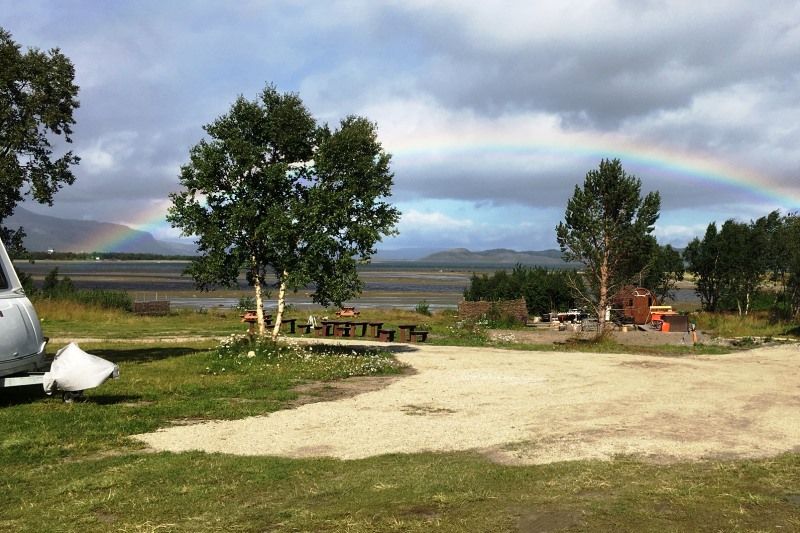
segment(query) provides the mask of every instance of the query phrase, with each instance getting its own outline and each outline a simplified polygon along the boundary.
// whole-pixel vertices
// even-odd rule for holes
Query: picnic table
[[[370,322],[368,323],[369,331],[369,336],[377,338],[379,335],[379,331],[381,330],[384,323],[382,322]]]
[[[410,325],[412,324],[407,324],[403,325],[399,325],[397,326],[400,331],[399,334],[399,338],[400,342],[410,342],[411,336],[411,332],[416,328],[416,324]]]
[[[360,315],[360,311],[357,311],[355,307],[350,307],[344,306],[339,309],[335,314],[340,317],[356,317]]]
[[[240,315],[241,319],[241,322],[252,323],[257,322],[257,310],[247,310],[242,314]],[[265,322],[271,322],[272,315],[265,312],[264,317]]]
[[[398,328],[400,331],[399,338],[400,342],[426,342],[429,331],[419,330],[416,329],[417,325],[405,324],[407,325],[399,325]]]
[[[255,327],[257,323],[257,310],[247,310],[242,314],[240,315],[241,321],[248,324],[248,334],[255,334]],[[272,315],[264,313],[264,317],[265,325],[270,326],[272,325],[271,321]]]

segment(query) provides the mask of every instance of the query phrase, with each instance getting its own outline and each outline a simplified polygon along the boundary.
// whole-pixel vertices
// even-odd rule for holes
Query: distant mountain
[[[372,259],[374,261],[416,261],[436,252],[441,251],[441,248],[401,248],[397,249],[379,249]]]
[[[449,264],[489,265],[498,264],[506,264],[510,265],[521,264],[531,266],[556,267],[564,267],[570,265],[562,260],[562,253],[558,250],[528,251],[519,252],[507,249],[496,249],[474,252],[464,248],[456,248],[431,254],[421,259],[422,262]]]
[[[166,255],[196,255],[196,249],[193,245],[156,240],[150,233],[136,230],[124,225],[86,220],[66,219],[37,214],[18,207],[15,214],[4,221],[4,225],[11,228],[23,227],[26,234],[24,245],[29,251],[46,251],[51,249],[58,252],[109,252],[142,253]]]

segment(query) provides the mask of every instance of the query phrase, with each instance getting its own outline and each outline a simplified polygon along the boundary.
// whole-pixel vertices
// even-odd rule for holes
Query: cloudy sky
[[[377,122],[384,148],[393,155],[394,201],[403,213],[398,236],[384,242],[384,249],[411,247],[533,250],[556,247],[554,229],[576,184],[605,157],[620,157],[625,169],[642,180],[643,191],[660,190],[663,208],[656,232],[660,242],[683,245],[713,221],[755,218],[776,209],[800,209],[800,3],[793,1],[534,1],[465,2],[452,0],[344,1],[25,1],[0,0],[0,23],[22,47],[59,48],[75,63],[80,102],[73,148],[82,158],[75,185],[60,191],[53,208],[26,206],[42,214],[125,223],[164,238],[177,235],[162,219],[190,147],[203,137],[202,126],[227,111],[238,94],[253,99],[269,81],[283,91],[298,92],[314,115],[333,124],[346,114],[362,114]]]

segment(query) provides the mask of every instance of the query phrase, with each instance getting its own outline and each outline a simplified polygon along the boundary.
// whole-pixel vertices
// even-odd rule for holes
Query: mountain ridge
[[[479,251],[474,251],[464,248],[454,248],[431,254],[420,259],[419,262],[438,263],[492,264],[519,264],[531,266],[558,267],[572,266],[563,261],[561,251],[553,249],[534,251],[518,251],[502,248]]]
[[[23,244],[31,252],[41,252],[51,250],[58,252],[103,252],[142,253],[164,255],[196,255],[196,249],[194,245],[179,243],[173,243],[156,239],[152,234],[120,224],[89,220],[69,219],[34,213],[23,208],[17,208],[14,214],[3,221],[4,225],[11,228],[22,227],[26,235]],[[88,236],[106,234],[120,235],[118,246],[107,246],[103,249],[87,250],[83,248]]]

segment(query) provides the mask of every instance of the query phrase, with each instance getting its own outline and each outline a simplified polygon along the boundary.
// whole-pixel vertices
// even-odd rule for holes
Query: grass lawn
[[[800,531],[800,453],[753,461],[717,461],[663,465],[643,463],[623,457],[611,462],[587,461],[523,467],[498,465],[471,453],[388,455],[358,461],[308,460],[195,453],[150,453],[127,436],[175,423],[265,414],[285,407],[298,396],[291,388],[308,380],[339,379],[352,374],[398,372],[384,355],[333,353],[315,358],[281,358],[260,352],[238,365],[216,355],[213,342],[81,345],[88,351],[119,363],[122,377],[86,393],[86,401],[67,405],[32,388],[0,392],[0,464],[4,464],[1,486],[6,500],[0,510],[0,531],[19,532],[61,531],[186,532],[219,531],[461,531],[465,532],[542,531]],[[242,331],[238,316],[146,319],[121,315],[106,322],[115,335],[128,339],[153,330],[159,334],[195,335],[202,331]],[[99,325],[40,311],[49,336],[91,336],[91,331],[106,331]],[[410,316],[391,315],[387,321],[399,323]],[[432,327],[448,328],[445,318]],[[224,352],[233,359],[238,347]],[[85,321],[103,319],[100,314]]]

